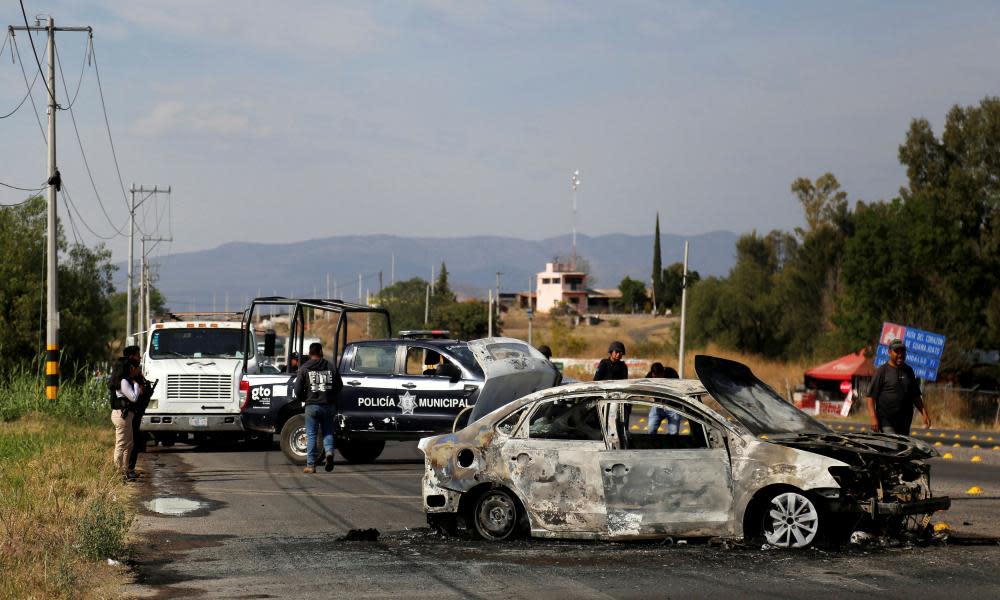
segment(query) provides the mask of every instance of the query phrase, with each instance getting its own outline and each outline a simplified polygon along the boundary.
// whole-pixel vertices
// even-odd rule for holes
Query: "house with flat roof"
[[[587,273],[577,270],[569,263],[546,263],[545,271],[536,274],[536,295],[537,311],[541,313],[547,313],[564,302],[570,309],[582,314],[588,311]]]

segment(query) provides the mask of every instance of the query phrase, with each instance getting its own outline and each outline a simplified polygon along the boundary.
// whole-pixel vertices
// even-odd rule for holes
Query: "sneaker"
[[[129,483],[134,481],[138,478],[135,474],[130,472],[131,473],[128,473],[124,474],[123,479],[124,482]]]
[[[313,466],[308,465],[304,467],[303,472],[304,473],[310,474],[315,473],[315,467]]]
[[[334,468],[334,461],[333,452],[328,452],[326,455],[324,468],[326,472],[331,472]]]
[[[126,477],[130,478],[131,479],[138,479],[139,475],[134,469],[130,470],[126,473]]]

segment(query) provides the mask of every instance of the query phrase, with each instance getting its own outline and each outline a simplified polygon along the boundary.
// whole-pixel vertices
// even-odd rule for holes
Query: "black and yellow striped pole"
[[[46,366],[45,387],[47,400],[56,400],[58,396],[59,380],[59,348],[55,345],[49,345],[46,351]]]

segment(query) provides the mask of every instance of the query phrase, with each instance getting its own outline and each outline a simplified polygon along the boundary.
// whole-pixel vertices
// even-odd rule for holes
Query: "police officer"
[[[904,342],[896,338],[889,343],[889,361],[876,370],[869,388],[866,399],[872,431],[905,435],[909,435],[914,407],[921,413],[926,428],[931,428],[931,420],[922,399],[919,383],[912,368],[905,363],[906,349]]]
[[[614,341],[608,346],[609,357],[601,360],[594,377],[594,381],[609,380],[623,380],[629,378],[627,367],[623,360],[625,353],[625,347],[623,343],[619,341]]]
[[[307,455],[303,473],[315,473],[315,464],[318,456],[316,435],[321,432],[323,446],[325,450],[325,471],[330,472],[334,467],[334,446],[333,421],[337,398],[343,386],[342,379],[334,366],[323,357],[323,351],[321,343],[311,343],[309,349],[309,360],[298,369],[294,385],[296,396],[305,406],[305,413],[307,440]]]
[[[129,455],[127,473],[128,477],[133,479],[139,476],[135,470],[138,454],[145,451],[146,440],[140,429],[145,411],[148,407],[152,393],[152,389],[140,370],[135,380],[142,390],[137,399],[129,408],[131,413],[132,445]],[[127,362],[137,365],[141,364],[141,354],[139,346],[127,346],[123,351],[123,357]]]

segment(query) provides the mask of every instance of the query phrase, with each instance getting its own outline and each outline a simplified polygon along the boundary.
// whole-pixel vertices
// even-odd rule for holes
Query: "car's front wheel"
[[[474,506],[473,517],[475,529],[479,536],[489,541],[501,541],[514,537],[518,531],[521,518],[521,510],[518,503],[511,493],[504,489],[497,488],[486,491],[478,498]]]
[[[816,542],[820,529],[821,514],[814,503],[805,495],[797,491],[784,491],[774,495],[766,505],[763,516],[762,532],[768,544],[782,548],[807,548]]]
[[[380,456],[384,449],[385,445],[385,441],[375,440],[356,440],[342,439],[338,438],[336,444],[336,448],[348,462],[358,464],[364,464],[373,462]]]

